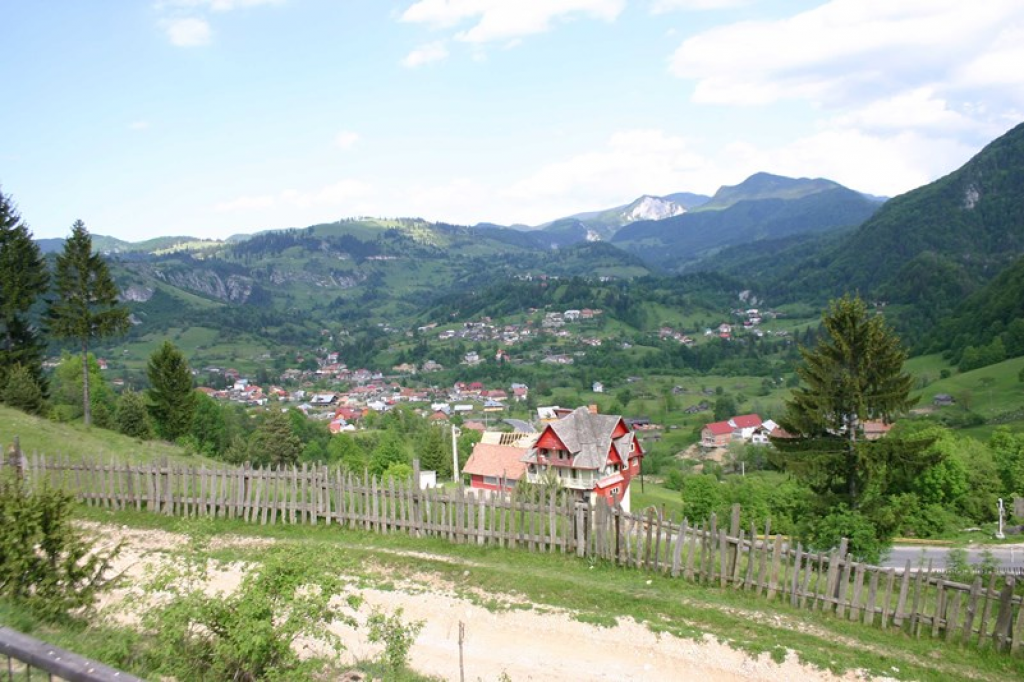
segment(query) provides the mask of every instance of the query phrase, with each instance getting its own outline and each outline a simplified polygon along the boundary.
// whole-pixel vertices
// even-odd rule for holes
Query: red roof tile
[[[463,469],[463,472],[472,475],[503,477],[510,481],[516,481],[523,477],[527,463],[520,461],[526,452],[523,448],[481,443],[476,444],[470,457]]]

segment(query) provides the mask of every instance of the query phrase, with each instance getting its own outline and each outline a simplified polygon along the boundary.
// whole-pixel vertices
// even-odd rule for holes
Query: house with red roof
[[[620,504],[624,510],[629,511],[630,501],[629,486],[632,479],[639,474],[643,451],[635,435],[621,416],[600,414],[592,407],[579,407],[562,418],[547,424],[523,459],[527,466],[526,480],[532,483],[540,483],[552,476],[562,487],[574,492],[577,499],[595,503],[600,498],[611,504]]]
[[[751,441],[756,429],[762,425],[762,419],[756,414],[748,414],[733,417],[728,420],[706,424],[701,431],[701,447],[706,448],[726,447],[733,440]]]
[[[707,423],[702,429],[701,434],[701,447],[706,448],[726,447],[731,441],[733,433],[733,427],[726,421]]]
[[[513,489],[518,481],[522,479],[527,465],[523,460],[524,449],[520,447],[484,442],[475,443],[472,453],[463,468],[462,474],[470,476],[470,487],[475,490],[498,491],[508,491]]]

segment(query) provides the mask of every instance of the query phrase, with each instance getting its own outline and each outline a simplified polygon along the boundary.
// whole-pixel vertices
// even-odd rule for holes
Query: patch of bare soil
[[[453,586],[425,573],[395,584],[392,590],[359,587],[358,576],[350,576],[348,592],[363,597],[357,620],[363,621],[375,607],[390,613],[402,608],[404,620],[421,620],[425,624],[411,651],[411,665],[419,672],[446,680],[460,680],[459,623],[465,624],[461,663],[467,680],[497,681],[504,674],[514,682],[608,681],[654,681],[699,679],[703,682],[754,680],[787,682],[791,680],[858,680],[857,672],[841,677],[801,664],[791,652],[781,664],[764,654],[756,658],[735,650],[708,634],[700,642],[653,632],[630,618],[620,619],[613,628],[579,622],[564,610],[541,608],[491,611],[475,603],[488,595],[508,605],[522,602],[513,594],[460,596]],[[171,553],[187,546],[185,535],[92,523],[85,526],[105,542],[125,541],[125,547],[115,566],[126,575],[128,585],[106,597],[105,611],[125,624],[135,620],[131,613],[146,608],[130,585],[145,579],[146,574],[162,562],[174,560]],[[375,657],[381,649],[366,640],[366,628],[353,629],[339,623],[332,626],[346,641],[348,662]],[[208,588],[212,592],[227,592],[237,587],[248,565],[238,562],[218,565],[210,572]],[[271,545],[271,540],[223,536],[217,541],[223,545]]]

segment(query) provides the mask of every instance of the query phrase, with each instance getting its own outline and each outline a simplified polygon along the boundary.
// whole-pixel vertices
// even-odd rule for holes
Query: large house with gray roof
[[[598,414],[595,408],[580,407],[558,420],[548,423],[521,461],[526,462],[526,481],[537,484],[553,476],[561,486],[575,492],[577,498],[595,503],[600,497],[610,504],[620,504],[624,510],[629,511],[630,499],[629,486],[632,479],[639,474],[643,452],[635,435],[621,416]]]

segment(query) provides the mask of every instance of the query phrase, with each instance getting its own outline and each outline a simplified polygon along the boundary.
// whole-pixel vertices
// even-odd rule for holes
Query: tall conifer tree
[[[0,391],[6,386],[9,372],[16,364],[24,367],[41,390],[45,388],[42,373],[43,348],[38,332],[28,319],[29,310],[47,288],[49,278],[44,259],[29,230],[20,217],[9,197],[0,192]]]
[[[91,342],[125,332],[128,326],[128,311],[118,300],[118,290],[101,255],[93,253],[91,237],[82,221],[78,219],[72,227],[72,234],[65,242],[63,252],[57,256],[55,277],[57,298],[50,303],[48,316],[52,333],[57,337],[78,342],[83,362],[83,390],[84,422],[88,427],[92,422],[90,403],[87,358]]]
[[[196,395],[193,388],[192,375],[185,357],[173,343],[165,340],[161,347],[151,355],[147,368],[147,373],[151,386],[147,394],[149,401],[148,410],[155,424],[158,435],[162,438],[171,441],[190,433],[192,427],[196,409]]]
[[[774,440],[781,450],[780,464],[813,487],[821,495],[836,495],[856,510],[874,467],[871,448],[861,447],[864,421],[877,420],[889,423],[916,403],[909,397],[913,378],[902,369],[906,354],[898,338],[886,325],[882,317],[869,315],[865,304],[860,298],[847,296],[831,302],[822,319],[823,332],[814,348],[801,348],[803,363],[796,371],[803,384],[794,390],[782,422],[784,429],[796,438]]]

